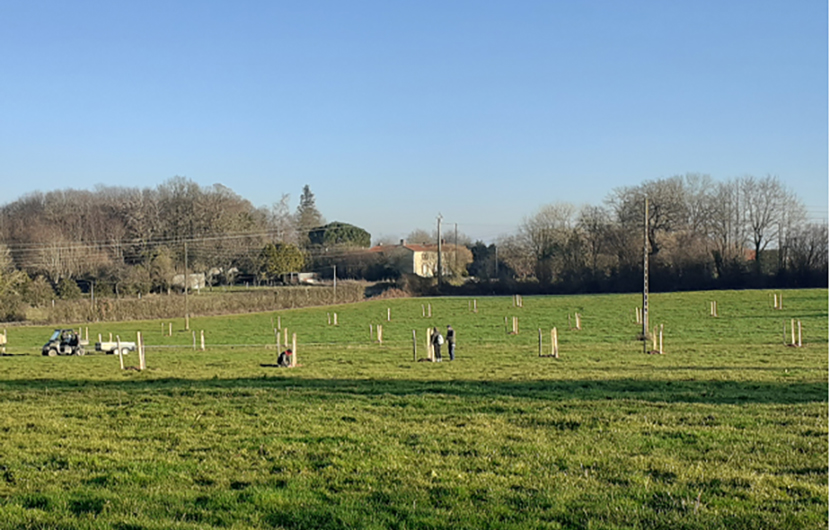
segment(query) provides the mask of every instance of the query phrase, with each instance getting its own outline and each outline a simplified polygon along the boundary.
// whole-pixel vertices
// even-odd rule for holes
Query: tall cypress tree
[[[312,229],[324,225],[325,221],[322,215],[316,207],[314,195],[310,190],[309,185],[305,185],[301,196],[296,215],[296,225],[298,234],[298,238],[302,246],[308,246],[309,242],[308,234]]]

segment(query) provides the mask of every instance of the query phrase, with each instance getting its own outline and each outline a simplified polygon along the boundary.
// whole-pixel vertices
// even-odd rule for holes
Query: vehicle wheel
[[[50,357],[54,357],[58,355],[58,353],[56,349],[54,348],[50,348],[48,351],[48,356]]]
[[[125,347],[124,346],[121,350],[121,354],[123,355],[127,355],[129,352],[130,351],[129,348]]]

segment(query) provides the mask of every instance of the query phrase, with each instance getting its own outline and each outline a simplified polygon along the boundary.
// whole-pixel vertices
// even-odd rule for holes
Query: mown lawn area
[[[187,529],[218,528],[293,529],[638,528],[727,529],[828,528],[828,290],[783,291],[784,310],[772,309],[772,290],[657,294],[651,296],[651,323],[664,328],[664,355],[644,355],[633,313],[641,298],[636,295],[524,297],[521,308],[509,297],[477,298],[449,298],[381,300],[349,305],[212,318],[174,321],[171,337],[165,320],[87,325],[91,341],[111,333],[129,341],[141,330],[147,345],[147,371],[120,370],[117,356],[45,357],[39,353],[52,328],[8,327],[8,353],[0,358],[0,529]],[[417,357],[425,357],[425,331],[433,325],[445,333],[447,323],[456,327],[459,343],[455,362],[414,362],[412,331],[417,330]],[[299,368],[276,369],[275,326],[297,333]],[[782,345],[782,327],[789,337],[791,318],[802,321],[803,348]],[[560,358],[538,357],[539,328],[548,354],[553,326],[559,334]],[[568,326],[575,313],[581,314],[581,331]],[[519,317],[519,334],[508,334],[513,316]],[[718,300],[718,319],[708,316],[712,300]],[[205,330],[206,351],[198,349],[199,331]],[[383,325],[383,344],[369,335]],[[137,355],[129,354],[127,365],[138,366]]]

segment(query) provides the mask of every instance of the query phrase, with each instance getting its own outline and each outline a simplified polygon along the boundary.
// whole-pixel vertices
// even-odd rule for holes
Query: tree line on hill
[[[171,291],[177,274],[183,287],[185,271],[204,273],[211,284],[278,282],[288,272],[314,270],[330,277],[336,266],[338,278],[398,279],[402,267],[388,254],[366,252],[372,235],[358,227],[342,222],[326,223],[308,186],[304,186],[296,211],[291,212],[288,194],[269,208],[258,208],[223,185],[203,187],[183,177],[175,177],[152,189],[98,187],[94,191],[66,190],[29,194],[0,208],[0,320],[20,318],[22,307],[44,305],[55,297],[72,298],[94,290],[96,296],[122,296]],[[450,283],[473,277],[466,287],[490,291],[516,289],[518,281],[525,292],[604,292],[637,290],[642,284],[643,239],[647,235],[652,287],[661,290],[779,286],[827,286],[827,222],[809,223],[804,204],[775,177],[743,177],[719,183],[706,176],[690,174],[614,189],[600,206],[577,206],[562,202],[545,205],[522,221],[516,232],[488,245],[461,235],[451,259],[444,260]],[[417,229],[407,237],[411,243],[434,243],[438,235]],[[649,197],[649,225],[644,222],[644,198]]]
[[[534,280],[554,291],[565,292],[635,291],[642,287],[644,239],[648,242],[650,284],[655,289],[666,290],[765,287],[802,287],[827,286],[828,264],[828,221],[810,222],[803,202],[774,176],[760,178],[746,176],[719,183],[704,175],[688,174],[615,189],[606,198],[603,205],[578,208],[568,203],[548,204],[524,219],[517,231],[499,242],[498,261],[508,267],[510,276]],[[473,252],[494,259],[495,249],[479,245]],[[648,225],[645,221],[645,197],[648,201]],[[484,271],[497,269],[485,266]]]

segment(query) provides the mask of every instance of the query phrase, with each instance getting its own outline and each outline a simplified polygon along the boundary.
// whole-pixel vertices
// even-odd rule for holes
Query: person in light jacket
[[[431,338],[431,342],[433,346],[434,356],[435,362],[442,362],[441,351],[441,345],[444,342],[443,337],[437,330],[434,326]]]

